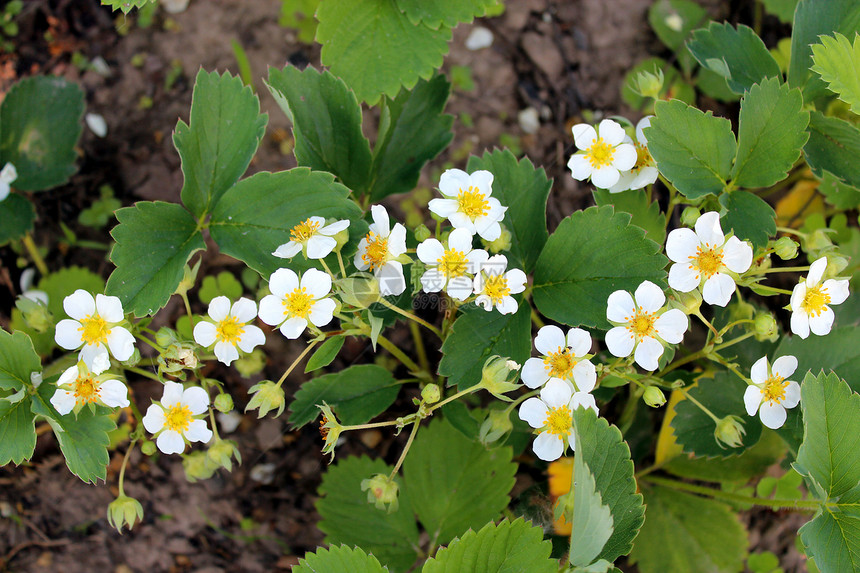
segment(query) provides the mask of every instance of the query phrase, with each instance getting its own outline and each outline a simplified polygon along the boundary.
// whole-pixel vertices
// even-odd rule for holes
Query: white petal
[[[524,291],[528,280],[524,272],[520,269],[512,269],[505,274],[508,288],[511,294],[517,294]]]
[[[781,377],[785,379],[789,378],[794,373],[797,368],[798,364],[797,358],[791,355],[785,355],[778,358],[773,362],[771,370],[772,370],[773,374]]]
[[[76,399],[73,392],[60,389],[57,389],[50,400],[51,403],[54,407],[61,415],[65,415],[69,413],[73,410],[76,403]]]
[[[402,224],[396,223],[391,231],[388,243],[388,251],[392,256],[396,257],[406,252],[407,248],[406,243],[406,229]]]
[[[564,450],[564,443],[561,438],[548,432],[543,432],[535,438],[533,445],[533,450],[538,457],[545,461],[553,461],[558,459],[562,454]]]
[[[610,119],[603,119],[599,124],[597,131],[600,137],[609,145],[616,146],[625,140],[627,136],[626,131],[622,128],[620,124]]]
[[[540,394],[541,400],[550,408],[558,408],[568,404],[573,393],[570,383],[557,379],[550,379],[542,388]]]
[[[817,285],[821,280],[826,269],[827,263],[827,259],[825,255],[813,262],[810,266],[806,281],[807,287],[811,287]]]
[[[498,221],[492,221],[487,217],[483,217],[481,224],[477,219],[475,222],[475,230],[482,238],[488,241],[494,241],[501,236],[501,227]]]
[[[258,315],[261,320],[265,323],[272,326],[280,325],[287,317],[282,299],[272,294],[265,296],[260,302]],[[195,325],[195,339],[197,328]],[[214,326],[213,328],[213,340],[214,342]]]
[[[221,321],[227,317],[230,311],[230,300],[225,296],[218,296],[211,300],[208,310],[209,317],[217,323]]]
[[[92,362],[88,364],[88,366],[93,374],[97,375],[109,369],[111,365],[110,362],[110,358],[107,352],[105,352],[93,357]]]
[[[825,306],[823,310],[817,315],[809,315],[809,326],[812,333],[821,336],[827,335],[831,331],[835,316],[834,312],[829,307]]]
[[[75,364],[64,371],[56,382],[57,386],[64,386],[75,382],[79,374],[78,364]]]
[[[297,274],[292,270],[288,268],[281,268],[272,273],[269,279],[269,289],[271,293],[281,299],[285,298],[287,294],[292,292],[299,287],[299,279]]]
[[[235,360],[239,358],[238,351],[235,346],[228,342],[222,341],[216,343],[214,349],[214,354],[218,360],[228,366]]]
[[[445,284],[445,276],[435,268],[433,268],[423,273],[420,279],[423,290],[428,293],[439,292]],[[470,295],[471,293],[471,287],[470,289]]]
[[[191,442],[195,442],[208,443],[213,435],[212,431],[207,427],[206,421],[197,419],[190,422],[188,428],[183,433],[184,437]]]
[[[701,244],[698,237],[695,232],[690,229],[684,228],[679,228],[670,232],[666,241],[666,255],[673,261],[677,263],[690,263],[690,257],[695,256]]]
[[[472,280],[464,276],[451,278],[446,287],[446,293],[457,300],[464,301],[473,293]]]
[[[597,138],[597,131],[591,125],[583,123],[572,126],[572,133],[577,148],[581,150],[585,150],[591,147]]]
[[[769,377],[768,372],[768,364],[767,357],[763,356],[752,365],[750,373],[750,379],[756,384],[760,385],[765,383]]]
[[[440,176],[439,189],[442,195],[449,197],[456,197],[459,192],[468,188],[471,181],[470,176],[465,172],[459,169],[448,169]],[[445,215],[439,215],[444,217]]]
[[[520,407],[518,414],[521,420],[525,421],[533,428],[539,428],[543,426],[548,414],[548,410],[545,404],[539,398],[533,397],[526,400]]]
[[[725,242],[725,238],[720,225],[719,212],[712,211],[702,214],[695,223],[695,228],[696,234],[701,242],[710,248],[721,247]]]
[[[647,280],[641,283],[637,288],[634,294],[634,298],[636,303],[641,310],[652,313],[660,309],[665,303],[665,296],[661,288]]]
[[[735,291],[735,282],[728,274],[718,273],[706,280],[702,292],[703,300],[709,304],[725,307],[727,305]]]
[[[84,345],[81,349],[78,360],[83,361],[92,372],[95,365],[94,364],[101,360],[107,359],[109,362],[109,357],[107,357],[108,351],[107,347],[102,344],[95,344],[91,345]]]
[[[567,165],[571,172],[573,178],[580,181],[584,181],[590,177],[593,171],[593,168],[587,156],[583,154],[575,154],[570,157]]]
[[[474,302],[481,307],[486,311],[491,311],[493,307],[492,301],[488,295],[481,295],[477,296]]]
[[[8,196],[10,194],[11,188],[9,183],[1,179],[0,180],[0,202],[4,201]]]
[[[107,343],[110,351],[117,360],[122,361],[128,360],[132,355],[134,351],[134,344],[135,338],[129,331],[122,327],[114,326],[111,330],[107,337]]]
[[[122,306],[119,298],[115,296],[108,296],[101,294],[97,294],[95,298],[96,308],[100,317],[109,323],[116,323],[122,321],[124,317]]]
[[[438,260],[442,258],[445,250],[441,242],[434,238],[430,238],[420,243],[417,247],[416,252],[420,261],[427,265],[434,265],[438,264]],[[471,233],[464,229],[456,229],[451,233],[452,237],[454,233],[462,230],[465,234],[471,237]],[[450,237],[449,244],[450,246]]]
[[[626,171],[632,169],[636,164],[638,156],[636,149],[632,144],[622,143],[615,148],[612,165],[620,171]]]
[[[145,428],[149,433],[154,434],[160,431],[165,426],[166,420],[165,413],[161,406],[152,403],[148,408],[146,414],[143,418],[143,424]]]
[[[455,229],[449,234],[448,241],[449,249],[453,249],[464,253],[468,253],[472,250],[473,234],[466,229]],[[428,239],[426,242],[436,239]],[[441,243],[439,245],[441,248]]]
[[[246,325],[237,342],[238,346],[243,352],[248,353],[252,352],[255,347],[265,343],[265,336],[261,329],[254,325]]]
[[[644,337],[636,347],[634,354],[635,362],[644,369],[651,371],[657,370],[658,365],[658,359],[663,355],[664,347],[658,341],[650,337]]]
[[[379,283],[380,294],[384,296],[395,295],[399,295],[404,292],[406,285],[402,264],[397,261],[389,261],[376,271],[375,275]]]
[[[307,243],[307,255],[309,259],[322,259],[329,255],[337,245],[337,241],[331,237],[318,234],[310,238]]]
[[[477,190],[481,192],[487,198],[492,192],[492,184],[494,180],[494,176],[490,171],[482,170],[478,170],[470,174],[470,182],[472,186],[477,187]]]
[[[696,289],[699,285],[701,281],[701,275],[688,263],[679,262],[672,265],[669,272],[668,281],[670,287],[679,292],[685,293]]]
[[[191,387],[184,390],[181,399],[181,403],[189,408],[193,415],[198,415],[207,411],[210,401],[208,393],[201,387]]]
[[[806,296],[807,290],[805,282],[801,281],[793,288],[790,300],[790,306],[793,311],[802,311],[802,304]]]
[[[599,414],[595,399],[590,393],[583,391],[574,394],[571,399],[570,404],[571,411],[581,408],[587,409],[589,408],[593,410],[595,414]]]
[[[613,327],[608,331],[605,338],[605,342],[610,353],[617,357],[628,357],[632,351],[635,344],[635,337],[624,327]]]
[[[688,325],[688,320],[686,315],[679,309],[670,309],[657,318],[654,325],[657,334],[666,342],[672,344],[677,344],[681,342]]]
[[[67,350],[73,350],[79,348],[83,343],[81,325],[78,321],[70,319],[63,319],[57,324],[55,332],[55,342],[61,347]]]
[[[516,312],[518,308],[518,304],[514,298],[510,296],[504,296],[500,302],[496,305],[496,309],[502,314],[512,314]]]
[[[181,435],[176,430],[164,430],[156,439],[156,445],[161,452],[165,454],[181,454],[185,449],[185,443]]]
[[[274,257],[289,259],[301,252],[302,248],[301,243],[291,241],[281,245],[272,253]]]
[[[591,175],[591,180],[594,186],[601,189],[608,189],[617,183],[620,177],[620,173],[618,169],[611,165],[606,165],[594,170]]]
[[[567,347],[567,341],[561,328],[554,325],[548,325],[539,329],[538,333],[534,340],[535,347],[541,354],[546,355]]]
[[[805,311],[804,311],[798,307],[792,313],[790,323],[791,331],[799,336],[803,339],[807,338],[809,336],[810,330],[809,318]]]
[[[574,356],[581,357],[589,353],[592,347],[592,339],[590,334],[586,331],[580,328],[574,328],[569,330],[566,338],[567,344],[571,349],[574,355]]]
[[[388,237],[390,230],[390,225],[389,218],[386,208],[380,205],[373,205],[371,208],[371,214],[375,227],[374,231],[382,237]]]
[[[734,236],[732,236],[727,241],[723,250],[723,262],[728,269],[739,274],[747,271],[750,267],[752,262],[753,252],[750,245]]]
[[[65,298],[63,302],[63,307],[67,315],[72,318],[78,319],[82,319],[90,315],[94,314],[96,306],[93,296],[88,292],[82,289],[78,289],[73,293]]]
[[[257,315],[257,306],[255,302],[247,298],[243,297],[237,300],[232,306],[230,313],[239,323],[244,324],[254,319]]]
[[[588,360],[580,360],[573,369],[572,374],[578,391],[583,392],[590,392],[596,386],[596,370],[594,365]]]
[[[298,338],[308,325],[308,321],[303,318],[299,317],[294,317],[287,320],[280,328],[282,334],[289,339],[294,339]]]
[[[609,295],[607,302],[607,318],[610,322],[619,323],[625,323],[632,319],[636,312],[635,305],[633,298],[628,291],[618,290]]]
[[[314,299],[319,299],[325,297],[331,292],[332,284],[331,276],[327,273],[316,269],[310,269],[302,276],[301,283],[301,287],[305,289]]]
[[[526,386],[533,389],[537,388],[546,383],[549,378],[542,359],[533,357],[525,361],[521,371],[521,379]]]
[[[129,391],[126,386],[120,380],[111,379],[103,382],[100,386],[100,397],[103,403],[109,407],[128,407],[130,403],[127,396]]]
[[[428,206],[429,210],[440,217],[447,218],[459,210],[459,205],[458,201],[451,199],[445,199],[435,198],[429,201]]]
[[[750,384],[746,389],[743,397],[746,411],[749,416],[755,416],[761,402],[761,398],[762,398],[760,389],[756,386]]]
[[[327,298],[318,301],[314,304],[310,311],[308,318],[315,326],[320,327],[324,326],[330,323],[333,317],[333,313],[336,307],[336,303],[332,298]]]
[[[342,231],[348,228],[350,224],[350,220],[340,220],[332,223],[321,228],[318,232],[321,234],[329,236],[333,236]]]
[[[467,267],[467,272],[473,274],[479,273],[483,265],[487,262],[489,255],[484,249],[476,249],[467,254],[466,258],[469,263]]]
[[[801,392],[799,384],[794,381],[790,381],[785,389],[785,396],[781,404],[783,407],[788,409],[796,407],[801,398]]]
[[[784,407],[778,404],[772,404],[768,402],[761,403],[760,414],[759,413],[762,423],[767,427],[773,429],[777,429],[783,426],[787,417],[786,411]]]
[[[651,126],[651,118],[655,116],[649,115],[642,118],[636,125],[635,132],[637,140],[640,144],[644,144],[647,145],[647,139],[644,133],[644,129]]]
[[[637,190],[651,184],[655,183],[659,176],[659,172],[657,168],[652,166],[646,166],[641,168],[635,176],[630,184],[630,189]]]
[[[207,348],[215,342],[217,335],[216,327],[212,323],[205,321],[200,321],[195,326],[193,330],[193,336],[196,343],[203,347]]]
[[[471,217],[462,212],[458,211],[451,214],[448,218],[449,221],[454,228],[460,228],[467,229],[471,233],[476,233],[477,231],[474,222]]]
[[[849,297],[849,281],[845,279],[841,280],[830,279],[825,281],[821,289],[822,293],[827,294],[830,298],[830,304],[835,305],[843,303]]]
[[[164,385],[163,396],[162,394],[161,404],[163,407],[168,409],[180,403],[182,400],[184,390],[182,384],[176,382],[168,381]]]
[[[620,193],[632,189],[632,183],[636,180],[636,175],[631,171],[622,171],[617,183],[607,190],[611,193]]]

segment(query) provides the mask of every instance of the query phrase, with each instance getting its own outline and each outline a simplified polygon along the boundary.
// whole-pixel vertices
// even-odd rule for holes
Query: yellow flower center
[[[367,245],[365,251],[361,256],[362,261],[369,266],[371,271],[384,265],[388,257],[388,253],[387,238],[384,238],[371,231],[366,234]]]
[[[633,317],[629,318],[626,328],[630,332],[638,339],[645,337],[653,337],[655,333],[654,325],[657,318],[656,313],[650,313],[637,308]]]
[[[825,307],[831,300],[829,294],[822,292],[821,286],[816,286],[808,289],[804,298],[801,304],[801,306],[806,313],[813,316],[817,316],[824,311]]]
[[[85,404],[91,402],[96,402],[100,396],[100,384],[94,380],[90,374],[79,376],[76,381],[74,395],[76,399],[77,403]]]
[[[459,206],[459,210],[473,220],[486,214],[489,210],[489,203],[481,192],[471,185],[467,191],[460,190],[457,195],[457,199]]]
[[[504,297],[510,295],[510,289],[507,284],[507,280],[505,276],[503,274],[487,276],[484,284],[483,293],[489,297],[494,305],[498,305],[502,301]]]
[[[597,169],[611,164],[614,158],[615,147],[605,142],[602,138],[598,137],[592,145],[586,150],[585,154],[591,164],[592,168]]]
[[[311,295],[307,293],[305,288],[297,288],[287,295],[283,303],[284,308],[286,313],[302,318],[307,318],[312,308],[314,300]]]
[[[97,314],[94,315],[88,315],[80,321],[81,327],[77,330],[82,332],[82,338],[85,344],[89,345],[107,342],[107,337],[111,331],[106,322]]]
[[[560,347],[557,352],[550,353],[544,357],[544,364],[549,376],[562,379],[567,379],[571,376],[573,367],[577,364],[577,360],[567,348]]]
[[[774,375],[766,380],[762,394],[763,401],[779,404],[785,399],[785,392],[789,382],[782,377]]]
[[[693,267],[695,268],[707,279],[716,274],[720,270],[723,265],[723,255],[722,248],[718,247],[717,248],[704,250],[699,245],[696,255],[691,257]]]
[[[562,436],[567,436],[571,433],[572,425],[572,414],[567,405],[563,405],[557,408],[548,408],[548,413],[544,424],[546,431],[552,434]]]
[[[165,417],[165,424],[168,429],[182,433],[187,430],[192,420],[192,414],[190,408],[180,403],[175,405],[169,409]]]
[[[316,233],[320,226],[320,222],[313,222],[310,218],[292,228],[291,233],[291,240],[298,243],[302,243],[306,241]]]
[[[646,167],[651,166],[655,166],[655,163],[651,155],[646,146],[637,142],[634,144],[637,152],[637,160],[632,170],[637,172]]]
[[[443,257],[437,259],[439,271],[448,278],[458,277],[466,274],[468,261],[464,252],[453,249],[444,251]]]
[[[235,346],[244,332],[244,325],[239,323],[238,319],[232,316],[228,316],[216,325],[216,338],[220,341],[227,342]]]

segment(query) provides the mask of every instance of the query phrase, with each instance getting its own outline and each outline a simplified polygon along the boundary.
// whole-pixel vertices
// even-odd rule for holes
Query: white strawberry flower
[[[664,343],[677,344],[681,342],[688,325],[687,316],[679,309],[662,310],[666,300],[662,289],[650,281],[644,281],[637,288],[633,296],[622,290],[615,291],[609,296],[607,304],[607,319],[615,326],[607,332],[605,340],[610,353],[617,357],[626,357],[633,353],[635,362],[644,369],[652,371],[657,369],[659,359],[664,351]]]
[[[634,145],[637,156],[634,166],[628,171],[622,172],[617,183],[608,189],[610,193],[616,193],[628,190],[637,190],[654,183],[657,179],[659,174],[656,164],[647,147],[647,138],[644,133],[644,129],[650,126],[652,116],[646,116],[638,122],[635,129],[636,141],[628,138],[625,142]]]
[[[76,415],[86,404],[96,404],[112,408],[129,406],[129,401],[127,397],[127,388],[124,383],[109,374],[103,374],[110,366],[109,356],[105,353],[97,355],[94,359],[93,367],[89,368],[83,360],[65,370],[57,381],[57,389],[49,401],[62,416],[74,411]]]
[[[744,394],[744,401],[746,410],[749,416],[755,416],[757,410],[763,424],[768,428],[777,429],[783,426],[787,417],[786,409],[794,408],[800,402],[801,396],[800,385],[794,381],[786,379],[796,371],[798,360],[793,356],[788,355],[777,358],[770,366],[766,356],[761,358],[754,363],[751,369],[750,377],[753,384],[747,387]]]
[[[576,446],[571,438],[573,433],[573,411],[577,408],[590,408],[598,413],[594,397],[586,392],[573,392],[570,384],[558,379],[552,379],[541,389],[540,398],[534,397],[528,399],[521,405],[518,413],[519,417],[533,428],[538,430],[538,434],[533,444],[533,450],[538,457],[545,461],[553,461],[562,456],[569,445],[572,450]]]
[[[677,291],[685,293],[696,289],[703,285],[702,296],[706,303],[726,307],[735,289],[735,278],[728,273],[740,274],[748,270],[752,262],[753,251],[750,245],[734,236],[726,240],[720,225],[719,214],[715,212],[709,212],[700,216],[695,225],[695,232],[687,228],[676,229],[669,233],[666,244],[666,254],[675,264],[670,269],[668,280],[670,286]]]
[[[464,228],[488,241],[493,241],[499,238],[501,234],[500,222],[504,217],[507,207],[502,206],[498,199],[491,197],[493,176],[489,171],[481,170],[468,174],[460,169],[449,169],[442,174],[438,188],[444,198],[434,198],[428,204],[430,211],[441,217],[447,218],[455,229]]]
[[[336,304],[334,300],[326,297],[331,292],[332,282],[330,275],[316,269],[308,269],[301,278],[291,269],[283,268],[274,272],[269,279],[269,288],[272,294],[267,295],[260,301],[259,316],[262,321],[273,326],[279,326],[282,334],[289,339],[295,339],[311,324],[320,327],[327,325],[332,319]]]
[[[605,119],[600,122],[597,129],[588,124],[576,124],[572,128],[575,145],[580,151],[571,157],[568,164],[574,178],[580,181],[590,178],[594,186],[603,189],[608,189],[617,184],[623,172],[628,171],[636,165],[637,153],[633,144],[625,141],[629,139],[621,125],[612,120]]]
[[[447,294],[463,302],[473,293],[473,276],[487,260],[489,256],[485,250],[472,248],[473,234],[466,228],[457,228],[450,233],[447,242],[447,247],[435,238],[430,238],[417,245],[417,256],[427,267],[420,280],[425,292],[438,292],[444,288]]]
[[[218,296],[211,301],[208,310],[208,315],[212,322],[204,320],[197,323],[194,328],[193,333],[195,342],[206,348],[214,345],[214,353],[218,360],[228,366],[235,360],[239,358],[239,350],[249,354],[255,347],[265,342],[265,335],[259,327],[248,323],[257,317],[257,306],[251,299],[241,298],[231,305],[227,296]]]
[[[524,272],[519,269],[512,269],[506,272],[507,264],[507,258],[503,255],[495,255],[488,258],[474,278],[473,283],[473,292],[476,296],[475,303],[489,312],[495,307],[501,314],[509,314],[517,311],[517,301],[510,295],[523,292],[526,286],[527,278]]]
[[[71,318],[62,320],[57,324],[55,332],[55,341],[61,347],[67,350],[81,349],[78,357],[92,369],[96,355],[111,353],[118,361],[128,360],[134,352],[134,337],[126,328],[119,326],[125,318],[119,297],[97,294],[95,298],[87,291],[79,289],[64,299],[63,306],[66,313]]]
[[[0,171],[0,202],[6,199],[10,193],[11,189],[11,185],[17,178],[17,172],[15,166],[8,161]]]
[[[150,405],[143,419],[144,428],[155,437],[158,449],[165,454],[181,453],[185,450],[186,442],[196,442],[207,443],[213,435],[202,415],[207,412],[209,404],[209,396],[202,387],[183,388],[182,384],[169,381],[165,383],[162,400]]]
[[[807,277],[796,285],[793,290],[790,301],[792,312],[790,323],[792,332],[804,339],[808,337],[810,332],[820,336],[826,335],[831,331],[835,315],[829,305],[840,304],[846,300],[849,294],[849,279],[829,279],[821,283],[827,264],[827,257],[822,257],[811,264]]]
[[[354,264],[361,271],[371,270],[379,282],[380,294],[384,296],[393,295],[398,295],[404,292],[406,285],[402,263],[397,259],[406,252],[406,228],[400,223],[396,223],[391,228],[388,212],[382,205],[373,205],[370,210],[374,222],[369,227],[368,233],[360,242],[354,258]]]
[[[290,258],[303,251],[307,259],[322,259],[329,255],[338,244],[334,236],[338,233],[348,228],[350,224],[349,220],[339,220],[325,226],[325,218],[317,216],[312,216],[292,228],[290,232],[291,238],[289,242],[279,246],[272,255],[281,258]]]
[[[590,334],[581,328],[571,328],[566,336],[560,327],[552,325],[546,325],[539,330],[534,342],[536,349],[543,355],[542,359],[534,357],[528,359],[522,368],[521,377],[525,385],[531,388],[537,388],[552,380],[564,380],[571,384],[578,392],[590,392],[596,385],[596,367],[589,361],[592,342]]]

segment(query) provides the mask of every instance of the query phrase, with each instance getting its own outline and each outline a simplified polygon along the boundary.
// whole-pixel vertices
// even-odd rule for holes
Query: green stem
[[[25,247],[33,262],[43,277],[47,275],[49,272],[48,268],[44,260],[38,250],[38,248],[35,244],[30,233],[27,233],[22,240]]]
[[[213,408],[210,405],[209,410],[209,416],[213,434],[216,441],[220,440],[220,437],[218,431],[216,422]]]
[[[420,367],[399,348],[389,340],[380,334],[378,337],[377,342],[397,359],[412,372],[421,372],[422,368]]]
[[[118,497],[124,496],[124,477],[128,461],[129,458],[136,444],[136,440],[132,440],[126,452],[122,462],[119,474],[118,481]]]
[[[337,278],[335,274],[331,271],[324,259],[320,258],[319,261],[323,267],[326,272],[331,276],[332,280],[337,280]]]
[[[397,420],[386,421],[373,423],[362,424],[356,425],[342,426],[342,431],[352,431],[364,429],[377,428],[382,427],[393,426],[397,424]]]
[[[542,328],[545,324],[541,318],[539,316],[534,308],[531,308],[531,310],[530,317],[531,315],[531,320],[538,328]]]
[[[398,460],[389,477],[390,482],[397,474],[413,442],[418,430],[420,423],[420,419],[416,419],[413,423],[413,427],[411,431],[406,444]]]
[[[409,325],[415,348],[421,368],[428,373],[430,372],[430,366],[428,358],[421,334],[417,324],[410,321]]]
[[[342,277],[346,278],[347,276],[344,263],[342,257],[340,250],[338,249],[336,253]]]
[[[194,321],[189,300],[187,296],[187,292],[182,292],[180,295],[184,303],[185,309],[189,320],[190,327],[193,331],[194,325]]]
[[[157,381],[162,382],[157,375],[143,369],[131,366],[123,366],[123,369],[151,379]]]
[[[378,301],[382,305],[407,318],[423,326],[435,334],[441,339],[444,339],[439,329],[417,316],[391,303],[383,297],[380,297]]]
[[[779,267],[762,270],[754,274],[763,274],[783,272],[802,272],[810,270],[810,266],[796,266],[794,267]]]
[[[283,383],[287,377],[304,357],[310,352],[319,341],[317,340],[312,340],[308,345],[287,369],[281,377],[276,384],[279,388]]]
[[[807,511],[815,511],[823,504],[816,500],[771,499],[748,496],[696,485],[657,476],[650,475],[641,479],[643,481],[681,491],[685,491],[698,494],[725,501],[747,504],[753,504],[771,508],[775,510],[780,509]]]
[[[703,322],[709,329],[717,339],[721,336],[711,322],[706,319],[701,313],[701,312],[698,308],[693,314]]]
[[[689,392],[685,392],[685,397],[689,400],[701,410],[709,416],[716,424],[720,424],[720,419],[715,416],[711,411],[697,400],[690,395]]]
[[[757,284],[756,287],[757,289],[761,289],[780,294],[793,295],[792,291],[769,286],[767,285]]]

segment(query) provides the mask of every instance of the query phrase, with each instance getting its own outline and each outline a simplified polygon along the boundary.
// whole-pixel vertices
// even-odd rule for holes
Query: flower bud
[[[108,523],[113,527],[121,534],[123,526],[127,526],[130,531],[136,522],[141,521],[143,516],[143,509],[140,503],[136,500],[121,493],[108,507],[107,514]]]
[[[644,97],[655,99],[659,99],[664,83],[664,75],[661,69],[656,67],[651,71],[647,70],[639,72],[633,80],[631,87],[635,92]]]
[[[362,480],[361,484],[361,491],[368,491],[368,503],[373,503],[378,510],[387,509],[388,514],[398,510],[398,498],[399,488],[397,484],[394,480],[383,474],[375,474],[372,478]]]
[[[197,367],[198,361],[192,345],[188,343],[175,342],[175,339],[166,344],[164,349],[157,358],[160,373],[167,373],[178,377],[184,379],[183,369],[193,369]],[[169,336],[166,332],[164,338]]]
[[[208,457],[207,452],[201,451],[195,451],[183,456],[182,464],[185,471],[187,481],[193,483],[199,480],[203,480],[211,478],[219,466],[212,462]]]
[[[165,349],[179,338],[174,330],[167,327],[161,327],[157,332],[155,336],[155,340],[158,345]]]
[[[241,456],[235,441],[219,439],[212,444],[208,449],[206,453],[208,458],[211,463],[219,467],[223,467],[228,471],[232,471],[232,458],[235,458],[238,463],[241,464]]]
[[[277,409],[276,417],[281,415],[285,408],[285,397],[283,389],[275,383],[269,380],[265,380],[256,384],[249,389],[249,394],[253,395],[246,407],[245,412],[258,408],[258,418],[265,416],[269,411]]]
[[[441,392],[440,387],[436,384],[429,384],[423,388],[421,392],[421,397],[423,401],[427,404],[433,404],[439,401],[441,397]]]
[[[32,329],[39,333],[48,332],[54,325],[54,320],[52,314],[43,302],[21,295],[16,300],[15,305],[22,314],[25,322]]]
[[[680,221],[683,226],[692,228],[700,216],[700,212],[696,207],[687,206],[682,212],[680,217]]]
[[[432,237],[432,233],[424,224],[420,224],[415,228],[414,233],[415,237],[418,242],[422,242]]]
[[[500,252],[510,250],[512,243],[512,233],[504,226],[506,225],[500,223],[501,229],[501,233],[499,237],[493,241],[488,241],[482,238],[482,243],[489,252],[493,254],[496,254]]]
[[[153,441],[149,440],[144,440],[141,444],[141,451],[144,455],[149,456],[155,454],[157,450],[156,445]]]
[[[755,339],[761,341],[775,341],[778,336],[778,326],[774,317],[771,313],[761,312],[755,316],[754,325]]]
[[[232,411],[234,407],[234,402],[231,395],[226,393],[220,393],[215,397],[214,402],[214,406],[216,410],[222,413],[226,413]]]
[[[347,304],[360,309],[366,308],[377,302],[380,297],[378,281],[374,276],[368,273],[361,273],[356,275],[336,281],[339,297]]]
[[[674,297],[674,301],[670,301],[669,308],[678,308],[688,315],[698,312],[703,300],[699,289],[694,290],[686,293],[678,293],[676,290]]]
[[[832,253],[827,254],[827,264],[823,278],[826,279],[838,277],[843,270],[848,266],[848,259],[840,255]]]
[[[774,251],[781,260],[788,260],[793,259],[797,256],[798,250],[798,243],[789,237],[783,236],[778,239],[774,244]]]
[[[490,409],[487,417],[480,427],[479,434],[479,441],[484,445],[488,446],[502,438],[513,429],[513,425],[510,419],[510,413],[508,410]]]
[[[808,252],[820,251],[829,247],[833,244],[828,235],[829,230],[825,228],[819,228],[808,234],[804,239],[804,251]]]
[[[497,355],[493,355],[486,360],[482,368],[482,378],[478,386],[486,390],[501,400],[508,401],[512,400],[502,395],[519,387],[519,385],[510,381],[516,378],[520,365],[514,361],[501,357]]]
[[[263,371],[266,364],[266,355],[260,348],[256,348],[250,353],[237,359],[234,363],[234,365],[237,370],[243,377],[248,378]]]
[[[331,454],[331,460],[333,461],[335,455],[334,452],[340,434],[343,430],[343,426],[337,421],[336,417],[329,406],[324,401],[322,405],[317,405],[323,415],[319,425],[320,434],[324,438],[325,442],[324,446],[322,450],[323,454]]]
[[[661,389],[656,386],[648,386],[645,390],[643,397],[644,402],[649,406],[655,408],[662,406],[666,403],[666,399]]]
[[[743,422],[738,416],[728,415],[720,420],[717,424],[714,434],[719,446],[724,448],[723,444],[729,447],[735,448],[741,446],[743,442],[743,437],[745,434],[745,430],[743,427]]]

